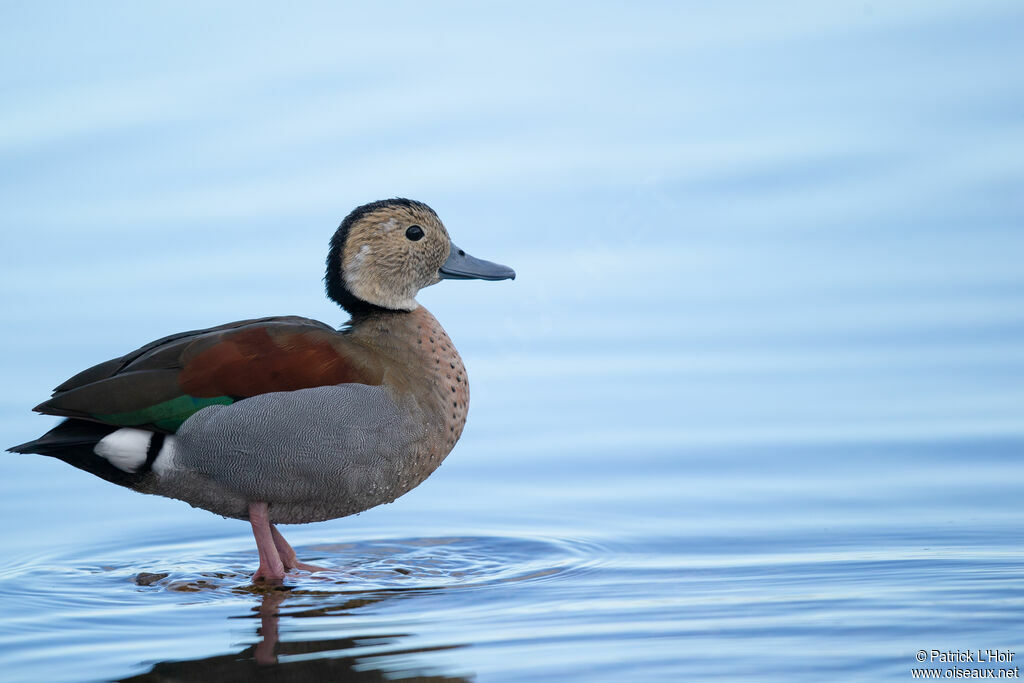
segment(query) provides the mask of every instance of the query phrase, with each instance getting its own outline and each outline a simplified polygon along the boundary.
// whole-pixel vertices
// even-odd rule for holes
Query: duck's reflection
[[[278,641],[279,608],[285,597],[285,592],[275,591],[266,594],[257,609],[261,620],[261,625],[257,632],[261,639],[254,647],[253,657],[257,664],[264,665],[278,664],[278,658],[276,652]]]
[[[406,681],[457,682],[470,680],[460,676],[438,675],[436,667],[424,668],[411,664],[416,654],[457,648],[461,645],[421,648],[401,647],[411,634],[375,634],[366,637],[352,636],[342,638],[309,640],[279,639],[279,624],[281,608],[290,599],[310,607],[290,613],[288,618],[334,615],[384,600],[388,594],[362,594],[358,598],[339,600],[339,594],[323,594],[325,604],[315,607],[286,590],[267,590],[254,611],[261,621],[257,632],[259,642],[236,653],[192,660],[159,662],[146,673],[121,680],[134,682],[227,681],[353,681],[361,682]],[[373,648],[372,654],[345,654],[357,649],[364,653],[371,644]],[[305,591],[302,598],[316,597]]]

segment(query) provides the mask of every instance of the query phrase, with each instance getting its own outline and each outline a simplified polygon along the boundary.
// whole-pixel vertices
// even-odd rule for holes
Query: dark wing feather
[[[381,374],[364,348],[352,343],[346,335],[320,322],[300,317],[278,317],[243,321],[164,337],[124,356],[93,366],[59,385],[51,398],[34,409],[42,413],[85,419],[120,426],[137,426],[171,433],[194,412],[211,404],[225,404],[257,394],[344,383],[380,384]]]

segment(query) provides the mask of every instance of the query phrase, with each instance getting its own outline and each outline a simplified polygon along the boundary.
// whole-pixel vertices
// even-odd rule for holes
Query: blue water
[[[322,262],[333,227],[356,204],[398,194],[430,203],[466,251],[517,268],[515,283],[445,282],[420,294],[463,353],[474,395],[466,430],[456,450],[430,480],[395,503],[349,518],[284,530],[303,558],[333,571],[290,578],[278,592],[250,587],[257,556],[246,524],[115,487],[46,457],[4,454],[0,484],[0,677],[9,680],[450,680],[909,679],[918,663],[916,652],[1007,650],[1024,659],[1024,178],[1024,7],[1015,2],[941,3],[519,4],[284,7],[244,4],[184,9],[174,3],[7,6],[0,22],[0,203],[3,207],[0,446],[32,439],[54,422],[29,410],[72,373],[172,332],[264,315],[301,314],[340,325],[346,316],[322,296]],[[955,666],[1011,669],[1016,661]]]

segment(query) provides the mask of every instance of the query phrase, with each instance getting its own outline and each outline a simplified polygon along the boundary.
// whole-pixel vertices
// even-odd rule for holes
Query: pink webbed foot
[[[309,564],[299,561],[294,550],[272,523],[270,528],[275,546],[286,571],[293,569],[297,569],[308,572],[327,571],[327,568]]]
[[[324,571],[328,569],[298,561],[295,551],[276,528],[269,520],[269,509],[266,503],[259,502],[249,504],[249,517],[261,563],[252,578],[253,582],[269,582],[278,583],[282,581],[286,572],[295,569],[311,572]]]

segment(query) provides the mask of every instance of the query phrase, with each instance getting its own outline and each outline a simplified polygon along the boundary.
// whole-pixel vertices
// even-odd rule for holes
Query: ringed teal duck
[[[464,363],[440,323],[414,299],[419,290],[445,279],[512,280],[512,268],[471,257],[452,243],[436,212],[421,202],[397,198],[359,206],[346,217],[331,239],[325,281],[328,296],[347,310],[352,320],[340,330],[308,318],[288,316],[248,320],[172,335],[81,372],[57,387],[52,397],[35,408],[37,412],[67,418],[44,436],[9,450],[53,456],[111,482],[142,492],[175,498],[226,517],[250,521],[257,546],[260,564],[252,580],[281,580],[288,569],[320,569],[300,562],[275,525],[320,521],[349,515],[392,501],[418,485],[437,468],[461,436],[467,414],[469,391]]]

